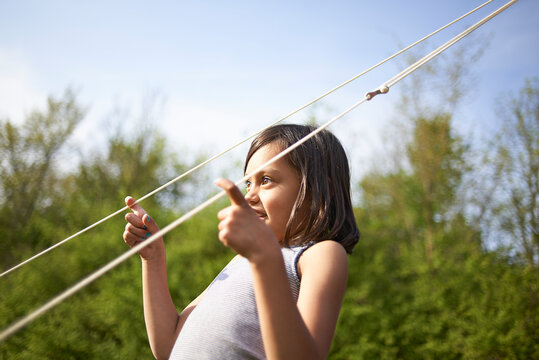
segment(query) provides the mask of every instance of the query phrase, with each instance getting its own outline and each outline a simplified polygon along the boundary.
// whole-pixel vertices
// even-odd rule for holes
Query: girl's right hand
[[[127,222],[123,236],[124,241],[131,247],[135,246],[149,238],[150,236],[159,231],[159,228],[154,221],[147,213],[132,197],[128,196],[125,200],[126,205],[134,212],[124,215]],[[147,246],[140,250],[138,253],[143,260],[156,260],[165,257],[165,252],[163,238],[161,237]]]

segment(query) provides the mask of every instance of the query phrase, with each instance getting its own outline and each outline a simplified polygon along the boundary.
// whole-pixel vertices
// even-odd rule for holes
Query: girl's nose
[[[246,192],[245,198],[246,200],[250,205],[255,204],[259,201],[258,192],[258,187],[254,185]]]

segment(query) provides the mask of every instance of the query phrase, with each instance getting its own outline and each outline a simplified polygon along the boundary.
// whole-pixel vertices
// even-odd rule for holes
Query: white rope
[[[77,283],[60,294],[39,308],[10,326],[0,333],[0,342],[8,337],[32,321],[57,305],[106,273],[123,262],[136,253],[170,231],[191,218],[227,194],[225,191],[221,191],[205,201],[151,236],[146,240],[133,247],[115,259]],[[364,98],[359,101],[343,112],[278,154],[267,162],[257,168],[251,173],[246,175],[235,183],[238,186],[243,183],[252,176],[284,156],[348,113],[368,99]]]
[[[519,0],[512,0],[473,25],[468,28],[464,31],[451,39],[441,46],[398,74],[379,87],[382,92],[387,92],[388,89],[409,75],[423,65],[434,58],[453,45],[465,37],[488,21],[518,1]]]
[[[226,191],[221,191],[165,227],[153,235],[143,242],[130,249],[126,252],[66,290],[23,318],[17,321],[0,333],[0,342],[4,340],[25,326],[32,321],[57,305],[103,275],[136,253],[173,229],[189,219],[225,195]],[[254,174],[283,157],[351,111],[369,99],[366,95],[365,97],[337,116],[327,122],[297,142],[281,152],[271,159],[236,182],[236,185],[240,185]],[[439,49],[446,48],[446,43],[427,56],[413,64],[406,69],[397,76],[389,80],[386,84],[394,85],[416,70],[425,63],[424,59],[428,57],[433,58],[432,54],[440,54]],[[469,33],[517,1],[513,0],[487,17],[482,21],[461,33],[461,35]],[[459,40],[465,37],[458,35]]]
[[[410,45],[404,48],[360,73],[309,102],[264,128],[249,136],[225,150],[204,161],[196,166],[166,183],[135,201],[139,203],[160,191],[194,172],[207,164],[231,151],[268,128],[277,124],[315,103],[334,92],[348,84],[406,51],[433,36],[443,30],[473,13],[495,0],[488,0],[486,2],[431,33]],[[129,209],[126,206],[90,225],[76,233],[66,238],[29,258],[5,271],[0,274],[0,278],[62,245],[72,239],[97,226],[115,216]]]

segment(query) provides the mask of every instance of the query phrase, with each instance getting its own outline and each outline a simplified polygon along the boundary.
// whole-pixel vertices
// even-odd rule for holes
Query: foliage
[[[51,189],[57,181],[56,159],[61,149],[83,116],[84,112],[75,102],[75,94],[68,89],[62,99],[57,100],[49,96],[47,103],[47,109],[45,113],[34,111],[21,126],[17,126],[9,121],[0,121],[0,226],[7,230],[4,234],[5,238],[0,247],[3,255],[0,264],[4,264],[28,245],[34,246],[39,244],[48,243],[47,236],[40,225],[39,213],[48,209],[54,200],[49,197]]]
[[[31,157],[16,151],[10,153],[10,161],[2,162],[3,196],[0,208],[11,226],[5,226],[7,235],[0,243],[6,249],[13,249],[13,238],[21,239],[15,252],[2,252],[2,261],[10,266],[124,206],[123,199],[128,193],[137,198],[159,186],[185,170],[189,165],[179,163],[167,148],[164,137],[145,129],[141,133],[128,136],[119,133],[109,138],[103,151],[82,159],[72,172],[59,172],[59,166],[48,153],[35,151]],[[0,358],[40,359],[55,358],[61,353],[61,358],[134,358],[151,356],[146,337],[141,306],[140,261],[134,258],[59,306],[7,341],[0,348]],[[127,250],[121,236],[125,223],[122,217],[118,216],[0,279],[0,327],[4,327],[37,307],[79,280]],[[183,307],[209,283],[217,271],[231,258],[231,254],[216,241],[217,220],[214,207],[167,237],[168,257],[183,260],[169,263],[170,279],[180,286],[172,286],[171,290],[179,307]],[[46,149],[50,137],[55,139],[54,156],[66,143],[74,128],[60,125],[74,123],[73,119],[81,113],[72,93],[68,92],[64,99],[51,101],[45,115],[35,112],[20,129],[8,122],[2,125],[13,130],[18,136],[2,140],[3,149],[9,150],[15,139],[29,149]],[[166,224],[178,217],[184,200],[189,203],[188,187],[198,186],[197,180],[186,176],[181,182],[168,187],[156,197],[149,198],[142,204],[159,223]],[[33,182],[42,167],[32,165],[48,162],[48,176],[55,178],[37,187],[34,213],[30,219],[20,217],[9,196],[27,188],[26,182]],[[51,126],[43,130],[43,136],[31,135],[35,119],[47,118]],[[64,115],[68,108],[72,117]],[[203,263],[198,272],[192,270]],[[177,274],[191,274],[188,278]],[[22,169],[20,174],[12,169]],[[56,108],[65,109],[59,113]]]
[[[526,247],[517,247],[523,252],[509,253],[503,248],[487,251],[481,227],[467,216],[460,192],[466,184],[463,179],[474,174],[474,169],[467,156],[469,148],[460,137],[451,131],[451,115],[439,114],[428,117],[410,118],[410,140],[406,146],[406,165],[384,172],[374,170],[361,180],[362,202],[356,214],[363,235],[350,262],[350,280],[331,357],[337,359],[401,359],[502,358],[529,359],[539,357],[539,273],[534,261],[520,262],[520,254],[527,252]],[[494,201],[484,206],[491,207],[485,214],[518,224],[525,222],[531,236],[537,211],[528,206],[537,200],[534,181],[537,177],[536,157],[537,125],[536,121],[537,105],[527,95],[535,93],[528,84],[518,102],[514,102],[511,109],[516,118],[504,129],[504,136],[513,139],[512,156],[508,158],[507,142],[497,141],[498,149],[493,164],[496,169],[507,169],[494,181],[501,180],[500,186],[514,194],[526,194],[519,200],[504,204]],[[516,228],[514,235],[516,243],[520,239]]]
[[[468,157],[471,147],[453,130],[451,112],[430,113],[409,117],[409,135],[401,153],[406,161],[391,170],[369,172],[361,181],[362,200],[355,212],[363,236],[350,258],[349,282],[331,352],[330,359],[446,359],[459,358],[516,359],[539,358],[539,269],[533,256],[530,262],[524,246],[492,249],[485,246],[485,225],[481,226],[466,210],[466,179],[477,175]],[[34,112],[21,127],[3,120],[0,135],[0,186],[0,213],[5,236],[0,241],[0,262],[5,269],[122,207],[124,195],[141,196],[191,167],[176,160],[162,136],[147,129],[133,134],[118,133],[109,137],[102,151],[83,157],[70,172],[62,171],[57,160],[83,113],[70,91],[60,100],[51,99],[45,113]],[[11,359],[123,359],[151,358],[143,318],[139,259],[136,255],[1,344],[0,358]],[[121,236],[125,222],[120,215],[0,279],[0,329],[11,323],[127,250]],[[512,119],[489,156],[497,177],[489,178],[495,189],[503,188],[519,196],[517,202],[509,202],[495,190],[482,215],[495,224],[508,224],[522,216],[532,246],[537,210],[530,195],[537,175],[537,85],[529,82],[522,95],[508,106]],[[217,210],[224,204],[216,204],[165,236],[170,290],[179,310],[197,296],[234,255],[217,241]],[[173,221],[191,202],[191,189],[207,185],[203,173],[186,179],[142,204],[161,225]],[[502,228],[517,239],[521,221]],[[520,146],[509,145],[515,138]]]
[[[495,151],[495,156],[489,159],[491,164],[498,170],[496,175],[500,184],[497,193],[498,199],[495,210],[500,219],[499,224],[502,231],[515,241],[515,247],[519,249],[525,260],[531,265],[536,265],[539,261],[539,79],[527,80],[518,97],[510,96],[505,102],[500,112],[504,120],[502,129],[491,146]]]

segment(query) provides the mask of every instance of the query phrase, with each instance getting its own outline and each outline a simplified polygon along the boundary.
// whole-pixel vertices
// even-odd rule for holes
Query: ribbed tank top
[[[242,257],[238,257],[227,265],[213,281],[199,303],[189,316],[177,338],[169,359],[195,359],[199,360],[208,359],[264,359],[265,357],[254,293],[251,269],[247,259]],[[293,298],[297,301],[299,293],[300,281],[297,268],[297,263],[301,254],[312,244],[281,249]]]

